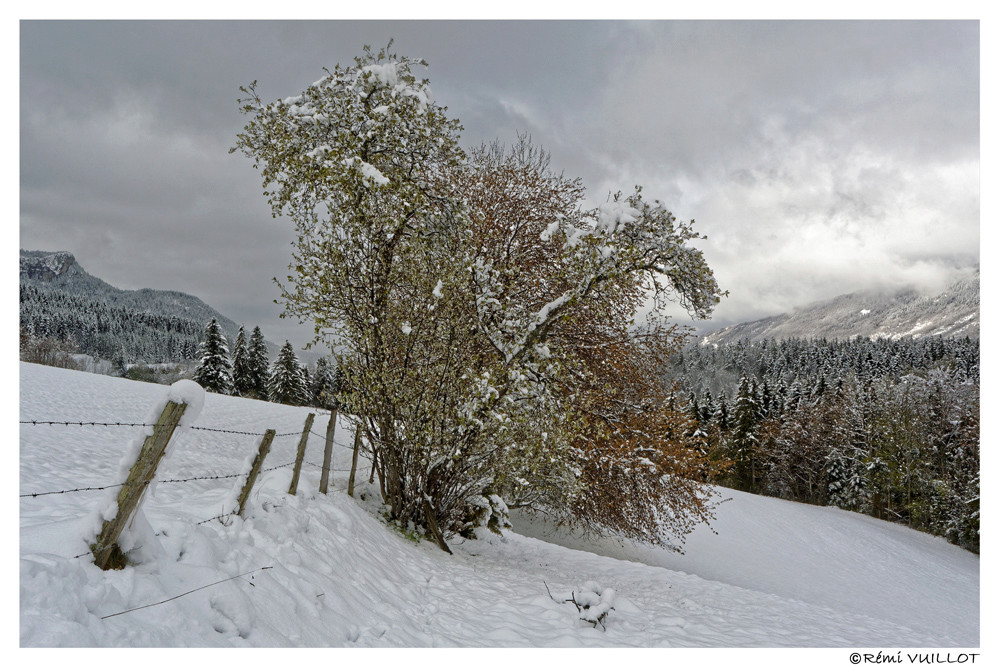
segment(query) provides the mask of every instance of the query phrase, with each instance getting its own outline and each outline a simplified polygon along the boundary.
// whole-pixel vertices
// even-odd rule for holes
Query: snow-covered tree
[[[615,196],[596,210],[583,209],[583,186],[550,171],[545,154],[523,141],[508,151],[496,145],[467,155],[458,147],[458,124],[433,102],[427,82],[414,75],[423,62],[368,48],[352,67],[337,67],[299,95],[265,105],[250,85],[244,111],[251,116],[235,147],[250,156],[260,170],[274,214],[290,216],[297,233],[290,283],[282,288],[287,314],[313,322],[317,341],[327,342],[350,381],[345,397],[375,455],[390,518],[427,528],[445,549],[443,534],[465,528],[483,493],[499,483],[545,489],[536,496],[571,507],[581,480],[577,477],[580,425],[570,417],[585,395],[570,386],[577,381],[589,383],[594,370],[574,374],[591,363],[581,357],[590,323],[621,343],[648,293],[655,314],[677,300],[696,316],[705,317],[719,300],[719,289],[700,252],[687,244],[700,236],[658,202],[647,202],[639,191]]]
[[[740,381],[733,410],[731,431],[729,440],[730,456],[734,463],[733,474],[737,487],[744,490],[755,489],[758,471],[758,450],[759,440],[757,430],[759,407],[751,381],[745,374]]]
[[[251,372],[250,359],[244,328],[241,324],[239,329],[232,353],[232,359],[234,394],[239,396],[250,397],[253,387],[253,380]]]
[[[322,357],[316,361],[315,371],[312,376],[309,388],[311,399],[311,405],[327,409],[332,409],[337,405],[336,396],[338,390],[337,373],[333,370],[325,357]]]
[[[305,405],[309,403],[310,399],[306,378],[297,356],[291,343],[286,340],[277,357],[272,365],[268,382],[268,398],[273,402],[295,405]]]
[[[214,317],[206,327],[204,333],[204,339],[201,346],[200,362],[193,375],[193,379],[207,391],[224,394],[231,394],[233,389],[232,365],[230,361],[228,345],[224,333]]]
[[[255,326],[248,343],[248,354],[247,383],[244,396],[264,400],[268,399],[268,390],[267,386],[269,374],[269,365],[268,354],[265,340],[259,326]]]

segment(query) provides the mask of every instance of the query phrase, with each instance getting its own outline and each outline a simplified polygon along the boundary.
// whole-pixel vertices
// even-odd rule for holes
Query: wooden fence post
[[[239,496],[237,514],[242,516],[247,501],[253,486],[259,473],[265,458],[270,448],[273,439],[275,435],[275,429],[268,429],[262,438],[257,455],[255,459]]]
[[[337,416],[337,408],[332,408],[330,418],[326,431],[324,455],[319,489],[321,493],[327,494],[330,472],[332,465],[332,454]]]
[[[361,426],[359,422],[355,430],[354,447],[352,461],[348,484],[348,496],[353,497],[356,470],[359,451],[361,443]]]
[[[303,461],[309,433],[315,417],[315,413],[308,413],[302,434],[297,449],[297,453],[293,470],[293,475],[288,492],[289,494],[294,496],[297,491],[297,486]]]
[[[138,506],[148,484],[153,480],[157,466],[162,458],[168,443],[186,409],[186,404],[168,401],[153,429],[153,434],[146,437],[137,457],[117,498],[117,512],[114,518],[103,521],[101,531],[91,549],[95,557],[95,564],[103,570],[124,568],[127,563],[127,559],[117,542],[123,529]]]

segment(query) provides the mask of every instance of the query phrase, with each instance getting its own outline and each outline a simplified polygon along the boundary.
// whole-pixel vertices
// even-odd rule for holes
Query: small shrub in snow
[[[598,624],[605,630],[605,623],[608,613],[614,609],[615,590],[611,588],[604,588],[592,581],[586,581],[581,588],[574,590],[571,600],[580,613],[580,619],[590,623],[596,628]]]
[[[593,581],[587,581],[580,587],[573,590],[569,599],[561,600],[556,600],[545,584],[549,597],[560,604],[572,603],[577,609],[580,619],[589,623],[595,627],[600,625],[602,630],[606,630],[606,620],[610,611],[614,609],[615,589],[611,588],[605,588]]]

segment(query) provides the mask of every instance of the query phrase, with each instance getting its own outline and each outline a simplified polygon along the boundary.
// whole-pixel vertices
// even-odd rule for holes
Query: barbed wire
[[[101,617],[101,620],[143,609],[163,604],[215,585],[233,580],[244,576],[271,569],[274,566],[266,566],[250,571],[241,573],[219,581],[213,582],[163,600],[133,608],[128,609]]]
[[[134,427],[155,427],[156,424],[111,422],[54,421],[30,420],[22,420],[18,424],[45,425],[68,425],[91,426],[105,426],[109,427],[113,426]]]
[[[349,445],[334,441],[334,445],[341,448],[349,450],[353,450],[353,445]],[[319,434],[314,431],[310,430],[310,433],[318,438],[322,439],[325,443],[326,436]]]
[[[27,494],[23,494],[19,497],[30,497],[90,490],[101,490],[123,486],[123,483],[104,487],[89,487],[62,491]],[[164,483],[193,481],[211,479],[221,479],[239,477],[247,473],[239,473],[234,475],[216,476],[169,480],[158,480]],[[239,513],[235,510],[196,522],[192,525],[202,525],[217,520],[235,516]],[[295,461],[262,470],[261,473],[268,472],[293,465]],[[303,463],[323,470],[324,466],[304,460]],[[327,468],[333,472],[350,472],[350,469],[336,468]],[[71,557],[77,559],[93,554],[89,551]]]
[[[324,466],[308,461],[304,461],[305,464],[309,465],[322,470],[325,469],[332,472],[350,472],[350,469],[340,468],[333,468],[335,467],[328,468],[324,468]]]
[[[20,420],[18,424],[35,426],[42,425],[124,427],[158,428],[158,424],[152,424],[133,422],[62,421],[52,420]],[[19,498],[34,498],[44,496],[66,494],[89,491],[97,491],[122,487],[125,483],[120,483],[97,487],[81,487],[63,490],[20,494]],[[247,472],[230,474],[198,476],[194,477],[162,480],[153,480],[144,484],[148,485],[152,483],[184,483],[196,481],[231,479],[247,476]],[[264,437],[265,432],[253,432],[209,427],[189,426],[191,430]],[[200,525],[235,515],[237,512],[230,512],[197,522],[193,525]],[[302,461],[306,464],[324,470],[335,472],[350,472],[346,469],[330,468],[308,461]],[[296,464],[294,460],[287,463],[261,470],[261,474]],[[302,431],[274,434],[274,438],[302,435]],[[93,554],[89,551],[71,557],[77,559]],[[308,433],[325,440],[326,435],[321,435],[310,429]],[[339,447],[351,448],[336,442]]]
[[[100,422],[37,420],[21,420],[18,424],[27,425],[64,425],[118,427],[157,427],[157,424],[112,422]],[[264,436],[265,432],[254,432],[197,426],[189,426],[188,429],[231,434],[257,436]],[[286,437],[296,435],[301,435],[302,431],[294,431],[285,433],[276,433],[273,437]],[[313,435],[317,435],[310,430]]]
[[[197,430],[215,432],[241,435],[262,436],[266,434],[264,433],[240,431],[216,428],[191,426],[190,430]],[[285,437],[295,435],[301,435],[302,431],[294,431],[296,432],[280,433],[281,434],[276,433],[273,437]]]
[[[57,491],[43,492],[35,492],[18,495],[20,498],[33,497],[62,494],[86,491],[103,490],[120,487],[125,483],[120,483],[99,487],[84,487]],[[241,477],[248,473],[242,472],[233,474],[204,476],[179,479],[153,480],[144,484],[148,485],[151,483],[182,483],[186,482],[208,480],[231,479]],[[296,461],[291,462],[259,471],[262,473],[293,465]]]
[[[56,491],[44,492],[36,492],[23,494],[19,494],[19,498],[34,497],[79,492],[84,491],[105,490],[111,488],[120,487],[124,485],[124,483],[119,484],[115,484],[102,487],[86,487]]]

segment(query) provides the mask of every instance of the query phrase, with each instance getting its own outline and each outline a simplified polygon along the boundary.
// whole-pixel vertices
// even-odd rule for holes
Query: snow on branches
[[[287,314],[314,323],[316,337],[338,350],[337,361],[347,380],[342,395],[357,414],[372,452],[391,518],[452,532],[460,531],[488,488],[501,497],[570,508],[582,491],[581,423],[573,417],[586,408],[585,389],[603,362],[588,360],[582,350],[629,338],[636,312],[651,297],[655,310],[674,299],[698,317],[707,316],[722,294],[700,252],[687,243],[700,237],[658,203],[645,203],[638,188],[629,198],[617,195],[597,210],[583,210],[583,185],[549,170],[547,154],[523,137],[509,149],[497,144],[464,153],[458,146],[459,125],[433,102],[428,83],[413,74],[422,61],[367,49],[351,68],[338,66],[299,95],[265,105],[250,85],[243,109],[251,118],[236,144],[260,170],[273,214],[289,216],[298,232],[289,275],[281,289]],[[648,476],[658,476],[667,469],[644,454]]]

